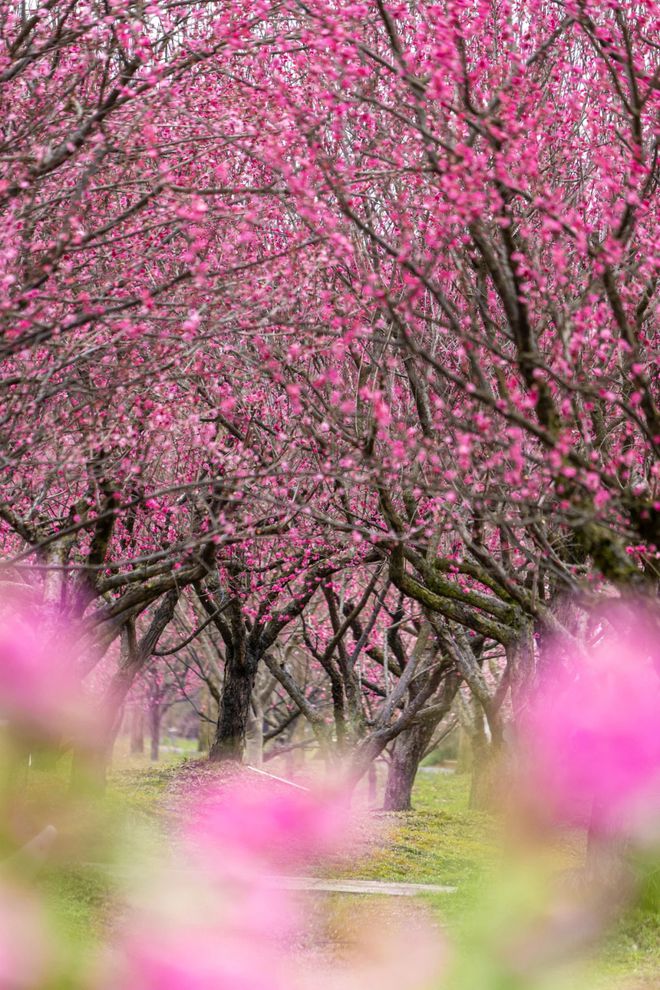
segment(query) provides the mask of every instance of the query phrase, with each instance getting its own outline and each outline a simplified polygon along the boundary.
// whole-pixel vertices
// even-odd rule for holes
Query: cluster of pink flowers
[[[81,684],[80,655],[80,633],[55,610],[10,601],[3,602],[0,614],[0,718],[33,737],[49,739],[63,734],[69,737],[87,734],[93,729],[89,708],[84,702]]]
[[[3,882],[0,875],[0,986],[5,990],[27,990],[45,985],[49,965],[54,950],[38,901],[23,890]]]
[[[138,990],[311,990],[311,986],[347,990],[366,980],[399,990],[420,990],[442,974],[443,945],[422,926],[415,932],[420,946],[412,965],[400,966],[406,955],[405,930],[395,927],[379,940],[367,925],[357,942],[365,945],[364,957],[343,970],[331,964],[310,971],[300,964],[307,920],[305,902],[299,900],[289,875],[309,871],[336,853],[350,851],[357,818],[342,787],[321,793],[247,771],[208,776],[182,796],[167,861],[158,863],[146,878],[142,864],[126,887],[124,917],[113,929],[110,948],[83,978],[84,986]],[[660,651],[653,616],[621,605],[609,616],[592,618],[593,639],[588,648],[558,640],[550,662],[528,703],[520,727],[520,750],[545,813],[555,819],[588,826],[604,839],[623,835],[639,842],[658,839],[660,820]],[[22,608],[5,608],[0,626],[0,702],[11,730],[46,738],[85,724],[75,660],[79,652],[70,626],[50,613],[37,614]],[[15,886],[0,871],[0,986],[15,990],[41,987],[53,957],[47,919],[34,896]]]
[[[660,825],[660,641],[652,622],[638,610],[626,622],[602,623],[594,644],[585,652],[558,643],[554,659],[533,694],[523,721],[523,752],[532,774],[532,786],[541,791],[540,799],[545,808],[566,821],[584,824],[605,835],[616,833],[634,834]]]
[[[204,787],[195,794],[195,811],[187,833],[192,846],[203,851],[205,857],[211,848],[226,850],[228,861],[222,869],[232,869],[231,862],[245,858],[254,863],[273,868],[296,867],[319,856],[325,857],[346,848],[349,840],[352,821],[347,795],[340,790],[322,795],[298,786],[265,784],[258,780],[242,780],[227,787]]]
[[[247,771],[237,779],[195,787],[185,805],[188,810],[180,822],[174,872],[160,874],[146,899],[143,890],[120,933],[113,984],[137,990],[282,990],[295,987],[301,990],[323,987],[348,990],[368,976],[377,979],[380,986],[419,990],[437,976],[443,954],[440,942],[419,926],[419,954],[413,965],[395,966],[403,951],[404,929],[389,931],[389,944],[380,945],[366,924],[362,930],[358,908],[353,935],[369,942],[370,951],[345,970],[327,961],[310,969],[305,959],[305,941],[310,939],[310,906],[291,885],[291,877],[325,862],[328,856],[347,849],[356,819],[341,788],[322,793],[272,781],[254,780]]]

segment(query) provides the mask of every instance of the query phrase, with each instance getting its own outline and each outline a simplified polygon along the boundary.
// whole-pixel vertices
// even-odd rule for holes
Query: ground
[[[468,810],[469,778],[428,768],[421,771],[414,789],[413,812],[394,815],[374,814],[374,838],[360,860],[341,861],[332,868],[335,876],[375,880],[456,885],[457,893],[428,895],[425,899],[439,926],[446,927],[456,939],[462,936],[478,892],[484,889],[502,857],[497,825],[489,816]],[[622,920],[590,976],[589,984],[607,990],[647,990],[656,985],[660,970],[659,923],[657,897]],[[62,925],[69,933],[83,940],[106,924],[111,883],[104,873],[91,867],[84,869],[56,869],[41,880],[55,906]],[[124,760],[110,775],[109,794],[114,801],[129,812],[135,821],[148,820],[157,821],[163,801],[179,771],[180,760],[197,758],[196,752],[180,753],[165,751],[163,761],[152,766],[146,759]],[[356,895],[327,894],[328,902],[336,936],[340,938]],[[578,858],[577,845],[570,837],[557,854],[557,868],[570,868]],[[333,938],[333,925],[331,920],[328,937]]]

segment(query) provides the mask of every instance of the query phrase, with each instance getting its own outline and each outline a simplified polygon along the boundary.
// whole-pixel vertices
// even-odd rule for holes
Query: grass
[[[496,830],[488,816],[466,810],[469,780],[465,776],[424,773],[419,774],[414,793],[414,811],[382,816],[388,833],[386,842],[358,867],[352,875],[367,879],[444,884],[460,886],[473,883],[493,861],[497,851]]]
[[[462,775],[423,771],[418,776],[413,797],[414,811],[393,815],[376,815],[375,830],[380,837],[360,861],[345,861],[336,868],[336,875],[363,879],[456,885],[457,894],[437,894],[426,898],[433,913],[460,939],[473,914],[474,906],[488,889],[503,858],[497,824],[487,815],[468,810],[469,777]],[[659,924],[657,891],[650,891],[646,903],[627,914],[609,940],[589,977],[589,985],[608,990],[648,988],[655,986],[660,970]],[[64,934],[79,942],[95,938],[106,925],[113,898],[112,884],[106,875],[96,870],[58,867],[45,874],[40,882]],[[189,753],[165,752],[163,761],[152,765],[147,758],[128,758],[125,753],[109,779],[110,802],[128,814],[129,824],[158,821],[158,806],[182,759],[198,757],[192,748]],[[350,915],[352,895],[332,895],[332,910],[339,916]],[[561,867],[576,863],[576,844],[570,841],[558,852],[557,865]]]
[[[606,946],[604,953],[595,969],[595,973],[598,984],[604,988],[624,987],[647,988],[657,987],[660,982],[660,919],[657,909],[653,912],[637,909],[624,918]]]
[[[55,930],[63,942],[72,942],[76,945],[80,946],[99,937],[104,927],[113,893],[112,885],[107,876],[100,872],[87,868],[68,868],[50,870],[40,878],[39,883],[55,923]]]
[[[475,906],[487,892],[502,861],[502,844],[498,826],[491,817],[468,809],[469,779],[467,775],[434,773],[422,770],[418,775],[413,794],[413,811],[383,817],[389,825],[387,840],[355,867],[350,875],[364,879],[456,885],[456,894],[432,894],[424,897],[434,914],[452,929],[454,937],[461,938],[470,928]],[[644,904],[628,912],[611,935],[588,973],[589,985],[608,990],[649,990],[657,985],[660,978],[660,919],[657,890],[649,891]],[[580,866],[584,845],[571,833],[551,854],[557,871]],[[585,983],[568,985],[583,990]],[[349,871],[345,865],[340,872],[347,876]]]

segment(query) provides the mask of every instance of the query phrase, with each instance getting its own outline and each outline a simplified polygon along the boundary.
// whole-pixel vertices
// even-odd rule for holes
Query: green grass
[[[386,843],[367,860],[359,864],[353,875],[366,879],[429,883],[461,886],[474,883],[493,863],[497,855],[497,833],[492,821],[488,816],[467,810],[468,778],[458,775],[428,774],[421,772],[416,783],[413,800],[414,811],[382,816],[388,835]]]
[[[359,875],[366,878],[456,885],[459,889],[455,895],[436,895],[426,898],[434,911],[460,937],[465,927],[469,928],[475,905],[488,890],[496,871],[502,867],[501,838],[497,824],[487,815],[468,810],[469,775],[424,773],[418,774],[413,794],[413,811],[391,816],[396,822],[387,844],[359,868]],[[597,959],[588,969],[589,984],[608,990],[649,990],[660,983],[660,878],[652,877],[638,904],[626,913],[602,947]],[[584,847],[583,837],[568,832],[565,839],[552,853],[557,870],[581,866]]]
[[[56,932],[64,942],[72,942],[80,946],[99,938],[107,920],[113,894],[112,885],[107,876],[101,872],[87,868],[68,868],[49,871],[38,880],[39,886],[50,909]]]
[[[113,803],[127,811],[140,813],[149,818],[158,818],[158,804],[176,773],[177,764],[167,765],[152,764],[143,766],[137,765],[111,771],[108,777],[108,797]]]
[[[608,942],[597,971],[603,986],[610,987],[622,986],[645,989],[660,985],[660,873],[656,859],[655,870],[644,870],[646,878],[638,904],[623,917]]]
[[[336,868],[336,875],[375,880],[455,885],[458,893],[426,897],[433,914],[460,940],[469,929],[476,904],[483,900],[503,862],[498,824],[491,817],[468,809],[469,776],[421,771],[414,790],[412,812],[376,816],[376,828],[385,827],[385,834],[360,861],[345,861]],[[627,913],[607,943],[585,984],[570,984],[578,990],[587,985],[609,990],[650,990],[660,974],[659,924],[657,891],[646,898],[646,903]],[[113,910],[113,891],[108,876],[99,871],[59,867],[49,872],[39,881],[58,919],[63,934],[80,942],[98,937]],[[152,824],[158,820],[160,802],[178,767],[168,752],[163,763],[151,764],[148,759],[123,758],[109,776],[108,800],[114,808],[128,813],[129,823],[142,822]],[[570,836],[564,847],[557,852],[557,866],[576,865],[577,846]],[[352,895],[332,895],[332,910],[337,916],[350,915]],[[179,764],[184,754],[177,754]]]
[[[382,816],[388,827],[387,840],[366,859],[356,864],[342,864],[340,875],[376,880],[455,885],[458,889],[455,894],[433,894],[425,897],[434,915],[449,927],[455,938],[469,937],[475,909],[488,893],[504,863],[500,827],[493,817],[468,809],[469,775],[432,773],[421,771],[418,776],[413,793],[413,812]],[[573,983],[566,984],[573,990],[581,990],[587,985],[609,990],[649,990],[657,985],[660,975],[660,922],[657,893],[654,889],[642,905],[630,910],[611,934],[594,963]],[[552,852],[551,860],[557,871],[581,866],[584,849],[583,837],[569,832]]]
[[[418,776],[413,795],[413,810],[409,812],[377,815],[377,827],[384,829],[385,839],[377,844],[368,857],[356,863],[343,863],[339,875],[371,880],[456,886],[456,893],[425,894],[424,898],[441,921],[458,923],[488,881],[500,858],[497,828],[490,816],[468,809],[469,776],[422,772]]]

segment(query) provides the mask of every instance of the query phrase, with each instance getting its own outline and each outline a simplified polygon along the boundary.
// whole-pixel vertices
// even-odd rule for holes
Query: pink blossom
[[[282,784],[249,780],[211,786],[195,793],[195,813],[187,828],[188,839],[193,846],[203,849],[205,857],[211,850],[222,850],[222,862],[227,867],[240,864],[243,869],[250,863],[260,869],[300,865],[315,857],[331,855],[345,846],[350,836],[351,821],[346,798],[339,792],[326,795]]]
[[[292,986],[292,956],[286,945],[296,944],[301,935],[303,917],[295,893],[273,875],[281,865],[295,865],[326,854],[345,844],[347,832],[346,802],[334,795],[320,796],[304,789],[251,778],[192,788],[184,800],[188,809],[183,845],[176,848],[185,855],[174,877],[157,876],[139,896],[118,943],[118,973],[113,974],[112,985],[138,990],[276,990]]]
[[[5,608],[0,617],[0,715],[34,733],[47,735],[81,729],[87,722],[79,678],[76,672],[75,664],[77,653],[73,631],[58,615],[32,607],[20,606],[5,603]]]
[[[48,960],[51,950],[39,906],[23,891],[0,885],[0,987],[4,990],[27,990],[44,986]]]
[[[523,738],[525,757],[531,768],[535,788],[539,789],[552,812],[564,820],[580,824],[590,819],[591,827],[606,833],[635,830],[660,814],[660,655],[657,641],[641,615],[633,633],[626,633],[622,626],[606,630],[599,641],[584,657],[576,651],[562,664],[559,649],[551,668],[538,687],[524,719]]]
[[[278,990],[288,985],[282,973],[281,958],[274,948],[265,946],[262,941],[253,945],[247,940],[233,938],[221,929],[214,926],[187,927],[184,921],[178,930],[141,930],[124,946],[123,973],[115,984],[125,990]]]
[[[373,986],[417,990],[429,985],[444,962],[445,946],[421,916],[416,919],[414,959],[406,956],[408,933],[397,916],[379,907],[378,916],[361,914],[358,905],[351,921],[350,940],[354,948],[349,958],[327,964],[317,959],[312,970],[306,965],[304,945],[309,937],[309,907],[284,880],[273,875],[278,867],[304,864],[344,847],[351,835],[347,805],[340,791],[324,794],[248,778],[193,789],[188,797],[195,814],[185,831],[183,848],[194,856],[184,857],[183,868],[169,875],[167,870],[139,888],[134,908],[119,934],[114,972],[104,974],[107,985],[127,990],[344,990]]]

